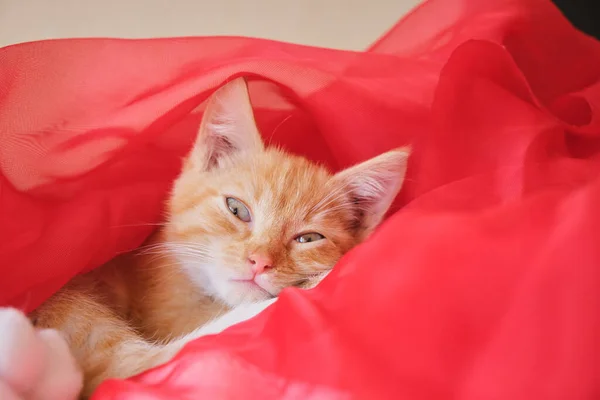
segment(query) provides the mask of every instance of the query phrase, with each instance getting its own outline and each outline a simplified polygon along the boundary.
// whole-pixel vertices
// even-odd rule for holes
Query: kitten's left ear
[[[408,158],[410,154],[410,148],[406,147],[390,151],[342,171],[334,176],[334,184],[348,191],[354,203],[359,221],[359,227],[364,236],[368,235],[382,220],[402,186],[406,171]]]
[[[245,78],[237,78],[218,89],[210,98],[204,113],[195,145],[188,159],[189,163],[201,170],[208,170],[222,165],[225,160],[243,152],[255,152],[264,150],[262,139],[255,121]]]

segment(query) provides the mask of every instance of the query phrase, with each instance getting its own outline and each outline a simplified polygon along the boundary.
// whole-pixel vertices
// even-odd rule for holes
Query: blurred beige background
[[[0,0],[0,47],[20,42],[51,38],[78,37],[122,37],[126,38],[213,35],[240,35],[267,38],[304,44],[361,51],[387,30],[403,15],[422,0]]]

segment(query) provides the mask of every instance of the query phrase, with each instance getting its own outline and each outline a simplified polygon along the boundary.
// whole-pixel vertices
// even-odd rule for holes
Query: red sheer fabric
[[[161,202],[197,129],[204,99],[231,76],[248,75],[258,121],[266,139],[338,169],[396,146],[412,143],[414,150],[406,185],[396,205],[405,207],[393,214],[372,239],[347,255],[319,288],[308,292],[285,290],[277,304],[258,317],[218,335],[193,342],[171,363],[127,381],[109,381],[100,387],[93,399],[214,399],[218,398],[303,399],[591,399],[600,397],[600,163],[600,44],[574,29],[547,0],[430,0],[406,17],[365,53],[346,52],[245,38],[192,38],[153,40],[62,40],[24,44],[0,49],[0,304],[32,309],[74,275],[102,264],[116,253],[138,247],[160,216]]]

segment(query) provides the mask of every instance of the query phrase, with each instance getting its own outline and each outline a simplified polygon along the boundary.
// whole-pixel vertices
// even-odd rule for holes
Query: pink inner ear
[[[209,136],[206,140],[206,169],[209,170],[220,167],[221,165],[220,161],[225,157],[238,151],[231,142],[228,141],[228,138],[221,136]]]
[[[243,78],[238,78],[221,87],[210,97],[202,119],[197,140],[191,155],[199,162],[203,165],[203,169],[209,169],[220,165],[220,161],[225,157],[229,157],[238,152],[248,152],[262,150],[263,146],[262,140],[255,121],[246,83]]]
[[[393,150],[338,173],[335,178],[346,190],[350,190],[355,198],[363,219],[362,224],[368,229],[374,228],[384,216],[401,188],[405,173],[408,154],[408,150]]]

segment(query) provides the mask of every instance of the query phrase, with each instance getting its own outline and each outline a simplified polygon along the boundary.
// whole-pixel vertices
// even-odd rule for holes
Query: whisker
[[[318,213],[321,209],[326,208],[333,203],[340,200],[348,195],[348,191],[344,188],[337,188],[329,193],[314,206],[310,210],[311,213]]]
[[[290,114],[284,118],[273,130],[268,140],[267,141],[267,145],[270,146],[271,144],[271,142],[275,134],[282,125],[291,118],[292,118],[293,114]]]

